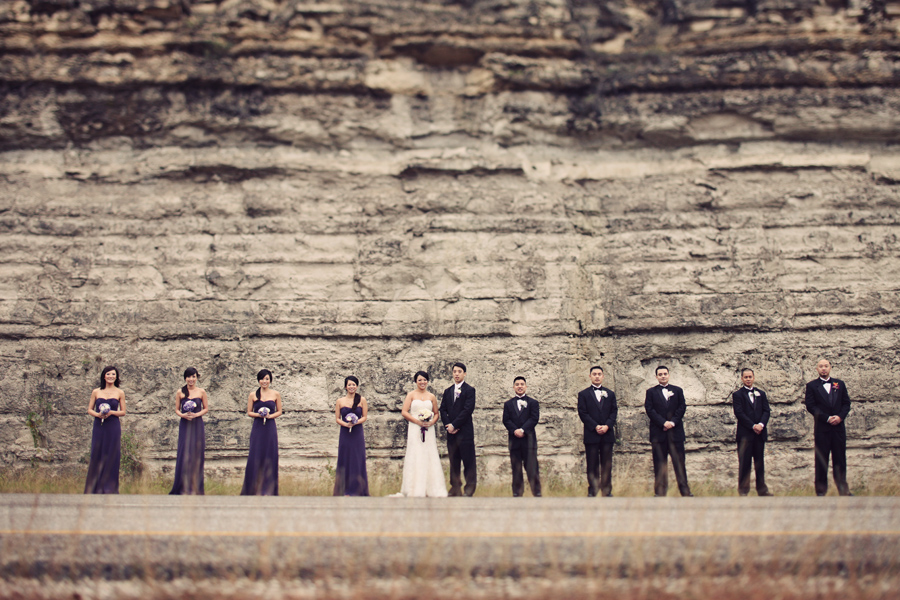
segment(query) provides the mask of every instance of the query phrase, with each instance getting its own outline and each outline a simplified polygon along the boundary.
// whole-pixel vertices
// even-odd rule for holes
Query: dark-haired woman
[[[439,418],[437,401],[435,395],[426,390],[430,378],[426,372],[420,371],[414,375],[415,389],[408,393],[403,403],[401,415],[408,421],[408,432],[407,447],[403,467],[403,475],[400,495],[410,497],[446,497],[448,493],[443,470],[438,452],[434,425]]]
[[[335,408],[335,419],[340,426],[336,478],[333,492],[333,496],[368,496],[365,444],[363,425],[367,418],[367,400],[358,393],[359,381],[355,376],[347,376],[344,383],[346,394],[337,400]]]
[[[281,394],[270,387],[273,377],[269,370],[263,369],[257,375],[258,389],[249,394],[246,414],[254,419],[251,431],[249,452],[241,495],[278,495],[278,443],[275,419],[282,415],[282,401]]]
[[[85,494],[118,494],[119,474],[121,455],[121,426],[119,418],[126,414],[126,410],[124,392],[118,387],[120,383],[118,369],[113,366],[107,366],[102,371],[100,377],[100,386],[92,391],[88,409],[88,414],[94,417],[91,445],[90,461],[85,486]]]
[[[173,487],[169,495],[204,495],[204,486],[205,429],[202,417],[209,411],[209,403],[207,393],[196,385],[200,375],[195,367],[190,367],[184,371],[185,385],[175,394],[175,413],[180,417],[177,453]]]

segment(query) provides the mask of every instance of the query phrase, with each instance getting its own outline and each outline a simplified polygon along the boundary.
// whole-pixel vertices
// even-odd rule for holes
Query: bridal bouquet
[[[431,410],[423,409],[416,414],[416,418],[421,421],[428,421],[432,419],[434,414]],[[422,441],[425,442],[425,438],[428,428],[426,427],[421,427]]]
[[[98,407],[98,411],[101,416],[101,425],[103,425],[105,419],[111,411],[111,407],[107,403],[103,403]]]
[[[188,399],[183,403],[182,408],[183,413],[193,412],[197,404],[192,400]]]
[[[263,418],[264,425],[265,425],[267,420],[267,416],[270,414],[270,410],[266,407],[262,407],[258,410],[258,414]]]
[[[351,412],[344,416],[345,421],[351,424],[349,431],[352,432],[353,425],[357,423],[359,419],[355,413]]]

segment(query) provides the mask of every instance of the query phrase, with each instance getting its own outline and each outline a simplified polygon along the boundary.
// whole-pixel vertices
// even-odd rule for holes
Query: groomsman
[[[508,445],[512,470],[512,489],[514,497],[521,497],[524,492],[524,484],[522,472],[523,463],[533,497],[541,497],[541,487],[537,455],[537,444],[535,428],[539,420],[539,402],[527,395],[526,378],[519,376],[514,379],[514,397],[504,403],[502,422],[508,431]]]
[[[447,441],[450,466],[450,496],[461,496],[463,492],[460,470],[461,462],[464,470],[465,482],[464,492],[466,496],[473,496],[477,484],[476,457],[472,416],[475,408],[476,396],[475,388],[465,382],[466,366],[458,361],[452,368],[453,384],[444,391],[439,411],[444,425],[448,434]]]
[[[589,372],[592,385],[578,393],[577,408],[579,416],[584,425],[583,434],[587,467],[588,497],[595,497],[599,488],[603,496],[612,496],[612,487],[611,480],[613,448],[615,441],[615,427],[617,416],[617,405],[615,393],[611,390],[602,386],[604,376],[603,369],[599,366],[592,366]]]
[[[658,366],[655,371],[658,385],[647,390],[645,398],[645,410],[650,420],[649,430],[655,476],[654,492],[657,497],[666,495],[668,486],[667,457],[671,456],[672,463],[680,493],[684,496],[693,496],[688,485],[685,464],[685,434],[683,426],[683,419],[686,409],[686,402],[682,388],[669,384],[669,369],[665,366]]]
[[[767,439],[767,425],[770,415],[770,410],[766,393],[754,387],[755,375],[752,369],[744,368],[741,372],[742,388],[732,394],[734,413],[737,419],[736,439],[739,464],[739,474],[738,491],[741,496],[747,496],[750,489],[750,480],[751,460],[755,467],[755,483],[758,496],[772,496],[765,483],[764,452]]]
[[[828,488],[828,472],[829,453],[833,462],[833,479],[841,496],[851,495],[846,478],[846,431],[844,422],[850,411],[850,399],[844,381],[830,377],[831,367],[829,360],[821,359],[816,368],[820,377],[806,384],[805,399],[806,408],[814,417],[815,488],[817,496],[824,496]]]

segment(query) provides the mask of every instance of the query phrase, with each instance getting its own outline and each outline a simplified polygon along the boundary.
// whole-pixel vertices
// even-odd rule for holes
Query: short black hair
[[[116,378],[113,385],[118,388],[120,384],[119,373],[117,367],[113,366],[107,366],[101,371],[100,380],[100,389],[106,389],[106,384],[105,375],[111,371],[115,371],[116,375]]]
[[[514,380],[514,385],[517,381],[521,380],[524,382],[526,382],[526,380],[524,376],[516,376]]]
[[[414,375],[413,380],[414,384],[420,376],[424,377],[426,381],[430,381],[430,378],[427,372],[423,371],[417,371]]]
[[[270,383],[274,380],[274,376],[273,376],[272,372],[267,369],[263,369],[258,372],[256,377],[258,382],[259,382],[267,376],[269,377]],[[261,386],[256,391],[256,396],[257,400],[261,400]]]
[[[596,365],[591,367],[589,373],[591,373],[595,370],[600,370],[602,374],[603,372],[603,368],[600,366]]]
[[[741,369],[740,373],[741,377],[742,377],[744,373],[748,371],[754,374],[755,376],[753,369],[744,367],[746,368]]]
[[[460,362],[456,362],[455,364],[454,362],[453,368],[459,367],[459,368],[463,370],[463,372],[466,372],[466,365]]]
[[[667,366],[663,365],[660,365],[656,367],[655,374],[658,374],[660,370],[665,369],[668,373],[669,369]]]

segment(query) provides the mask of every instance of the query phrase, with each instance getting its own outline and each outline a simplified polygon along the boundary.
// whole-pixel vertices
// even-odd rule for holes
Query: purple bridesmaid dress
[[[169,495],[204,495],[205,428],[203,417],[191,420],[180,418],[179,434],[173,487]],[[198,413],[203,409],[202,398],[183,398],[182,403],[192,400],[196,404],[191,412]]]
[[[271,419],[264,422],[263,418],[258,417],[254,419],[251,431],[249,452],[241,495],[278,495],[278,444],[276,420]],[[272,413],[276,412],[276,402],[256,400],[253,405],[253,412],[259,412],[260,408],[265,407]]]
[[[90,460],[85,487],[85,494],[118,494],[119,482],[119,473],[121,457],[121,424],[118,416],[108,416],[105,420],[95,417],[93,425],[91,447]],[[116,398],[111,399],[97,398],[95,405],[95,411],[102,404],[106,403],[110,406],[110,410],[115,411],[119,410],[119,402]]]
[[[340,427],[337,464],[336,469],[336,478],[333,492],[333,496],[369,496],[366,465],[365,441],[363,425],[356,425],[351,429]],[[340,413],[343,420],[352,410],[359,418],[362,414],[362,406],[357,406],[355,410],[350,407],[341,407]]]

